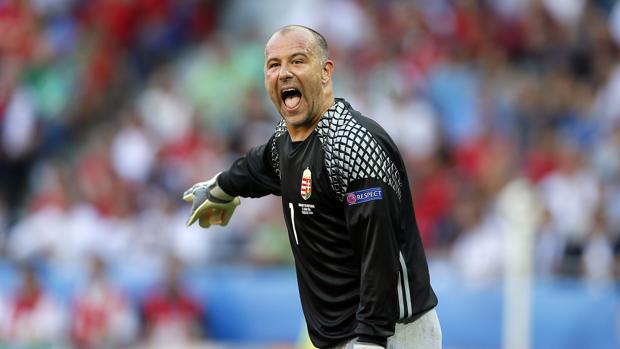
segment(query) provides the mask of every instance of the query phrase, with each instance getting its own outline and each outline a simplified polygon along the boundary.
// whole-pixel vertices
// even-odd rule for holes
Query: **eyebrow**
[[[298,51],[288,56],[291,58],[293,58],[297,56],[301,56],[308,57],[308,55],[306,52],[302,51]],[[275,57],[270,57],[266,62],[266,64],[268,64],[272,61],[277,60],[279,60],[279,58]]]
[[[289,56],[292,58],[298,56],[303,56],[307,57],[309,55],[305,52],[301,51],[302,52],[296,52]]]

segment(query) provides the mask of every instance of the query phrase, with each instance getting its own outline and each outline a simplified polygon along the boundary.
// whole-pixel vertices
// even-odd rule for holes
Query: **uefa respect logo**
[[[352,205],[356,203],[357,201],[356,197],[354,193],[349,193],[347,196],[347,201],[349,205]]]
[[[376,188],[371,188],[353,192],[346,194],[346,199],[349,206],[366,202],[371,201],[383,199],[383,190],[379,187],[374,187]]]

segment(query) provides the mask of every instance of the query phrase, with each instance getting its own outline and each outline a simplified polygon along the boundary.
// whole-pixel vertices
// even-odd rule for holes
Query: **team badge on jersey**
[[[307,167],[302,174],[301,185],[301,192],[300,190],[301,195],[304,200],[308,200],[310,198],[312,191],[312,184],[311,171]]]

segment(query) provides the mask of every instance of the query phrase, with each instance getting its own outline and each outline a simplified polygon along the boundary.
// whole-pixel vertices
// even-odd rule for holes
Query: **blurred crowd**
[[[620,279],[620,6],[615,0],[453,0],[429,1],[369,0],[256,1],[168,0],[3,0],[0,9],[0,259],[23,271],[24,284],[12,306],[20,309],[0,315],[32,310],[37,286],[32,264],[64,268],[93,261],[93,280],[100,280],[102,265],[129,266],[164,275],[172,258],[180,265],[199,267],[221,263],[261,265],[288,265],[292,262],[278,198],[244,199],[227,228],[185,228],[189,206],[181,201],[182,190],[223,170],[248,149],[267,140],[279,118],[263,90],[263,46],[270,34],[284,24],[297,23],[313,27],[326,36],[335,65],[335,93],[384,126],[398,145],[408,167],[417,217],[429,259],[446,261],[467,280],[492,283],[502,275],[506,229],[498,215],[497,195],[514,178],[528,178],[540,202],[543,218],[534,238],[533,254],[537,277],[570,277],[606,282]],[[145,319],[119,310],[111,321],[120,329],[115,338],[126,341],[157,325],[144,326]],[[104,297],[106,306],[125,307],[125,298],[103,282],[95,281],[84,294],[86,304]],[[97,347],[79,334],[84,323],[101,321],[95,308],[65,329],[79,346]],[[27,338],[36,334],[11,327],[6,319],[0,319],[0,339]],[[166,311],[165,300],[144,307],[144,314]],[[188,301],[182,311],[199,318],[200,305]],[[53,311],[54,303],[40,298],[42,311]],[[43,326],[54,334],[60,321]]]
[[[149,348],[166,347],[184,348],[209,338],[209,331],[204,300],[187,290],[183,278],[183,265],[176,257],[168,256],[163,276],[139,295],[132,295],[112,277],[106,260],[94,253],[87,262],[86,277],[66,295],[60,295],[49,288],[44,276],[50,272],[44,270],[45,266],[39,263],[22,263],[15,266],[18,278],[14,291],[0,301],[0,346],[14,348],[127,348],[140,346]]]

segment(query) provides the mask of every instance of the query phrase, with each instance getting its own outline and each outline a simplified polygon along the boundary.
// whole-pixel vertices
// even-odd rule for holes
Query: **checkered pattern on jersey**
[[[349,184],[355,180],[372,178],[380,180],[387,184],[396,192],[400,201],[401,198],[401,179],[397,168],[393,162],[368,130],[357,122],[353,117],[342,101],[338,102],[326,112],[317,126],[317,130],[324,149],[324,159],[327,171],[330,178],[332,188],[342,200]]]
[[[272,138],[271,151],[272,163],[273,169],[277,176],[281,178],[279,158],[277,144],[277,138],[284,134],[287,130],[284,120],[281,120],[276,126],[273,139]]]

